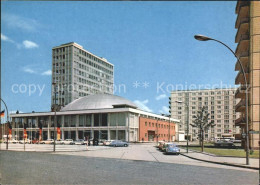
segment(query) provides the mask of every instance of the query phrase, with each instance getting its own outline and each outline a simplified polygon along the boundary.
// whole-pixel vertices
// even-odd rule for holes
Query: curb
[[[234,156],[229,156],[231,155],[224,156],[212,154],[211,153],[196,151],[198,150],[189,149],[189,151],[196,153],[198,153],[210,156],[215,157],[225,157],[238,158],[242,158],[244,157]],[[185,150],[187,149],[183,148],[181,148]],[[255,159],[257,158],[252,158]]]
[[[200,161],[211,163],[223,165],[231,166],[235,167],[244,168],[256,170],[259,170],[260,168],[255,167],[245,166],[235,164],[223,162],[210,161],[197,158],[186,155],[182,153],[179,153],[182,155],[189,158]]]

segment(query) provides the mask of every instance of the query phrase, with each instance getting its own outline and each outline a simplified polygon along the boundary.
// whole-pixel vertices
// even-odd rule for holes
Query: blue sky
[[[97,55],[105,58],[115,66],[115,94],[119,95],[133,101],[145,110],[157,113],[166,113],[168,108],[168,98],[171,90],[186,88],[194,89],[200,86],[210,88],[225,86],[234,86],[236,73],[234,69],[236,59],[227,49],[214,41],[200,42],[194,39],[194,34],[204,34],[223,41],[235,50],[236,46],[234,42],[236,33],[235,24],[236,17],[235,10],[236,2],[150,2],[48,2],[17,1],[13,2],[6,1],[1,3],[1,21],[2,71],[1,75],[2,85],[2,97],[6,102],[10,111],[19,110],[23,112],[40,111],[50,111],[51,93],[51,50],[54,46],[73,41],[81,45],[87,50]]]

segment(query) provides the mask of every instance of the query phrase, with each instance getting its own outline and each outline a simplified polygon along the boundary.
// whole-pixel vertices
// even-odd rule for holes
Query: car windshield
[[[168,147],[173,148],[174,147],[178,147],[178,146],[174,144],[170,144],[169,146],[168,144]]]

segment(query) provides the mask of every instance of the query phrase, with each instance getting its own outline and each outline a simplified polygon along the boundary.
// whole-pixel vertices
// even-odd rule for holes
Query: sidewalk
[[[210,155],[206,153],[203,153],[195,151],[189,150],[188,154],[187,152],[186,154],[186,149],[181,149],[181,155],[194,159],[201,161],[224,165],[233,166],[245,168],[254,169],[259,170],[259,159],[254,158],[250,158],[249,161],[250,165],[246,165],[246,158],[233,157],[229,157],[217,156],[212,154]]]

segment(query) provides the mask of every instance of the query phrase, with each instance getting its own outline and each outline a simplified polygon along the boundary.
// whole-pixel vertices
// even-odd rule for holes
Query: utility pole
[[[55,98],[54,101],[53,109],[52,112],[54,109],[54,139],[53,148],[53,152],[55,152],[56,148],[55,149],[56,145],[56,127],[57,121],[56,112],[57,110],[56,97],[57,92],[55,91],[57,90],[56,87],[56,83],[52,83],[52,84],[54,87],[54,94],[55,92],[54,97]]]
[[[1,97],[0,100],[4,103],[7,113],[7,118],[6,122],[8,123],[9,119],[9,114],[8,109],[6,104]],[[7,132],[7,139],[6,146],[6,150],[8,150],[8,143],[9,129]],[[4,125],[6,125],[5,123]],[[0,119],[1,119],[1,118],[0,117]],[[6,131],[6,128],[5,129]]]

